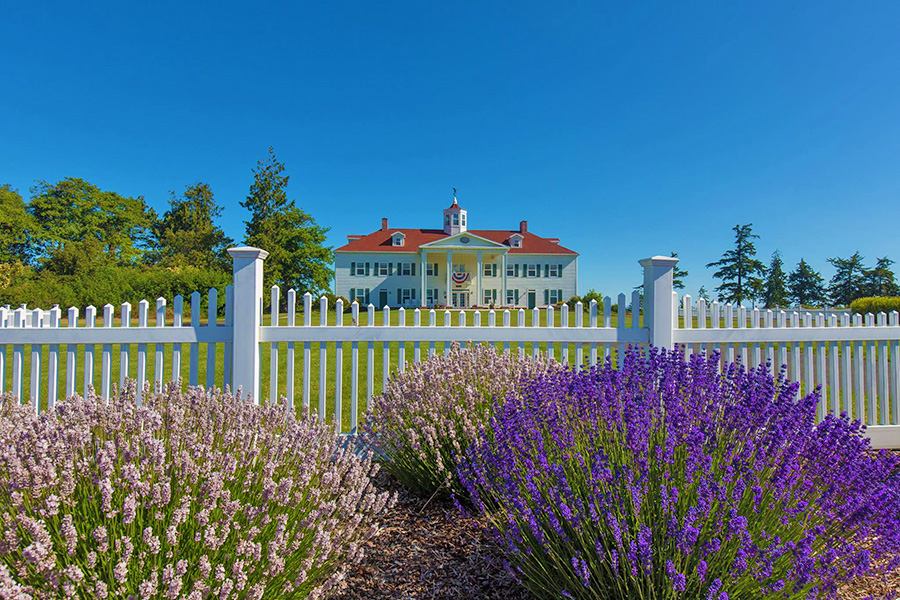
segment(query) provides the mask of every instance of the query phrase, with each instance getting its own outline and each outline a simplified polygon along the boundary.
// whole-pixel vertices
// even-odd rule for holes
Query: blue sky
[[[533,232],[556,238],[580,253],[580,292],[592,287],[612,296],[641,282],[638,258],[677,250],[688,270],[687,291],[717,285],[704,265],[719,258],[733,240],[732,226],[752,222],[762,260],[779,248],[791,269],[802,256],[830,278],[826,258],[860,251],[869,263],[885,255],[900,261],[900,4],[895,2],[625,3],[202,3],[30,3],[1,1],[0,6],[0,177],[26,194],[34,181],[78,177],[126,195],[143,195],[159,213],[166,209],[169,193],[197,181],[208,181],[225,210],[222,224],[228,235],[241,240],[247,212],[239,206],[252,181],[251,170],[271,144],[291,175],[290,196],[330,231],[329,244],[342,245],[347,234],[371,233],[384,215],[397,227],[438,227],[454,186],[474,228],[513,228],[524,218]]]

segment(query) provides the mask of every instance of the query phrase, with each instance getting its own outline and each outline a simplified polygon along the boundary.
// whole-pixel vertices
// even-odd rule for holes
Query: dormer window
[[[513,234],[510,238],[510,246],[514,248],[521,248],[522,246],[523,237],[519,234]]]
[[[392,236],[392,245],[396,247],[400,247],[405,245],[405,235],[401,232],[395,232]]]

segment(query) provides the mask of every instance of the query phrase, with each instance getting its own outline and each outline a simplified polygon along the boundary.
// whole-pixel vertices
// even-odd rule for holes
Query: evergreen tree
[[[876,266],[873,269],[866,271],[866,293],[870,296],[900,296],[900,289],[896,281],[895,275],[891,268],[894,261],[886,257],[877,258]]]
[[[679,268],[680,267],[676,264],[673,269],[673,285],[674,289],[685,289],[684,280],[689,274],[687,270]],[[679,257],[677,253],[673,251],[670,254],[671,257],[675,258]]]
[[[293,288],[300,294],[307,292],[317,293],[328,289],[333,275],[330,266],[333,260],[333,249],[324,245],[328,228],[318,226],[310,215],[295,205],[294,201],[288,199],[286,192],[289,176],[282,174],[285,166],[276,159],[274,151],[270,146],[267,158],[258,162],[248,196],[240,205],[251,212],[245,236],[245,243],[268,251],[269,255],[265,263],[264,282],[267,287],[276,284],[284,289]]]
[[[823,277],[801,258],[795,270],[788,275],[788,287],[790,299],[800,306],[822,306],[826,300],[826,293]]]
[[[184,194],[179,198],[171,191],[170,208],[154,226],[154,230],[157,246],[152,256],[153,262],[168,266],[195,266],[200,268],[221,270],[227,269],[230,261],[226,248],[234,243],[213,221],[221,214],[222,208],[215,203],[213,192],[208,184],[200,182],[186,187]]]
[[[741,303],[746,299],[753,299],[758,296],[758,292],[762,286],[760,276],[764,271],[764,264],[756,259],[756,251],[752,239],[760,237],[752,233],[752,223],[741,226],[737,224],[733,229],[735,233],[735,243],[734,248],[725,252],[720,260],[707,264],[707,268],[719,267],[713,276],[722,281],[721,285],[715,288],[718,293],[718,300],[727,302]]]
[[[711,301],[710,300],[708,292],[705,287],[706,286],[701,286],[698,292],[698,298],[702,298],[703,299],[707,302]]]
[[[787,286],[786,275],[783,269],[783,263],[780,252],[776,250],[773,254],[769,267],[766,270],[766,275],[760,300],[764,305],[768,309],[787,306],[789,301]]]
[[[829,284],[829,291],[831,302],[836,306],[849,306],[854,299],[867,296],[867,272],[863,264],[863,258],[858,251],[848,258],[835,257],[827,260],[835,267],[836,271]]]

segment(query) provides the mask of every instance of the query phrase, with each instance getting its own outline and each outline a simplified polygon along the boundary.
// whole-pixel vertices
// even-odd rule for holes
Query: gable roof
[[[379,230],[367,235],[359,237],[336,249],[335,252],[387,252],[410,253],[416,252],[421,245],[437,242],[452,236],[439,229],[392,229],[388,230]],[[544,238],[529,232],[522,233],[517,230],[468,230],[469,233],[503,245],[509,254],[539,254],[576,256],[578,253],[561,245],[552,238]],[[405,233],[405,246],[396,246],[392,245],[392,236],[398,232]],[[509,240],[515,233],[523,238],[522,247],[511,247]],[[351,238],[358,236],[347,236]]]

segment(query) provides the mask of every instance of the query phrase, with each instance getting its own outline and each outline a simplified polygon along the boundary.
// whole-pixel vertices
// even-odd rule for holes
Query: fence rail
[[[785,364],[790,378],[801,383],[806,393],[821,385],[819,416],[843,411],[867,424],[874,446],[900,448],[900,315],[816,315],[802,311],[769,311],[678,297],[672,286],[672,269],[677,259],[658,257],[643,260],[645,297],[636,292],[584,306],[526,310],[456,311],[345,305],[339,300],[332,313],[326,299],[298,294],[272,286],[269,314],[263,314],[262,268],[266,253],[256,248],[230,249],[234,260],[234,285],[225,289],[224,322],[216,313],[217,290],[210,290],[204,315],[200,293],[174,298],[170,308],[162,297],[153,308],[146,300],[139,302],[135,327],[130,304],[103,306],[101,316],[94,307],[68,309],[64,321],[61,309],[0,309],[0,390],[35,399],[36,411],[80,390],[83,394],[99,380],[99,397],[109,398],[116,373],[119,387],[129,377],[137,380],[139,393],[145,381],[157,390],[166,382],[181,378],[191,385],[240,387],[257,401],[263,396],[308,410],[313,403],[320,417],[334,419],[339,431],[357,432],[361,403],[380,391],[392,373],[438,352],[448,352],[452,342],[491,343],[500,350],[526,356],[548,356],[580,368],[609,358],[618,361],[627,345],[681,346],[686,353],[719,351],[723,361],[739,361],[752,368],[769,362],[775,369]]]

